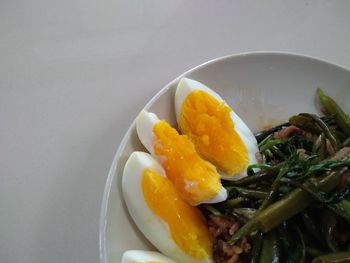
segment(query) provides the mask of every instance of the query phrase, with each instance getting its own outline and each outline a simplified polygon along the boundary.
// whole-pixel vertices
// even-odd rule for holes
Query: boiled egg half
[[[131,216],[138,227],[148,240],[161,252],[165,255],[181,263],[207,263],[212,262],[212,246],[205,220],[198,208],[192,206],[182,200],[174,185],[167,177],[163,168],[150,154],[142,152],[133,152],[127,161],[124,170],[122,180],[122,189],[125,202]],[[163,261],[166,262],[174,262],[172,261]]]
[[[222,178],[232,180],[237,180],[247,175],[246,170],[249,165],[257,162],[255,155],[259,150],[256,139],[251,131],[243,121],[221,97],[221,96],[200,82],[186,78],[182,78],[179,82],[176,90],[175,99],[175,107],[177,120],[180,131],[187,136],[194,144],[197,150],[203,158],[214,164],[219,170]]]
[[[192,205],[197,205],[201,203],[214,203],[224,201],[227,197],[227,193],[224,187],[221,185],[220,176],[214,165],[200,157],[191,141],[185,136],[181,135],[164,120],[160,120],[155,114],[143,110],[138,116],[136,120],[136,127],[138,136],[142,143],[146,148],[162,165],[166,172],[166,175],[174,185],[182,199]]]

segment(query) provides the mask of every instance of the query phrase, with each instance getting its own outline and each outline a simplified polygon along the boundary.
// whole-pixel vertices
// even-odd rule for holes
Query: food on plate
[[[221,96],[200,82],[186,78],[182,78],[177,87],[175,97],[175,108],[177,120],[180,131],[188,136],[195,145],[196,149],[201,155],[219,168],[224,179],[236,180],[247,175],[246,170],[249,164],[257,163],[255,155],[258,151],[257,142],[252,132],[242,120],[221,97]]]
[[[301,113],[290,117],[285,123],[253,134],[250,130],[219,95],[200,82],[184,78],[179,81],[175,96],[175,107],[179,130],[174,129],[164,120],[159,120],[155,114],[143,110],[136,119],[137,133],[142,143],[151,154],[140,152],[132,153],[125,166],[122,181],[123,195],[130,214],[140,230],[159,251],[178,262],[187,263],[211,262],[222,263],[318,262],[350,262],[350,118],[338,104],[320,89],[316,93],[325,115],[321,117],[312,113]]]
[[[177,262],[165,256],[158,252],[151,251],[137,250],[129,250],[123,253],[123,254],[121,263],[177,263]]]
[[[198,155],[192,142],[185,136],[181,135],[164,120],[160,120],[155,114],[143,110],[136,119],[136,123],[137,133],[142,143],[146,148],[162,165],[166,171],[166,175],[173,183],[181,197],[191,205],[197,205],[201,203],[211,203],[220,202],[226,199],[227,195],[226,190],[222,187],[219,175],[214,165],[203,159]]]
[[[133,152],[126,163],[122,179],[122,191],[126,204],[131,216],[140,230],[152,244],[164,254],[182,263],[207,263],[212,262],[212,251],[211,242],[205,220],[198,208],[191,206],[181,199],[176,189],[171,181],[167,178],[164,170],[161,166],[152,156],[147,153],[141,152]]]
[[[255,134],[259,144],[259,151],[261,163],[250,165],[247,169],[248,176],[236,181],[223,181],[223,185],[228,190],[229,196],[227,200],[219,204],[200,206],[208,221],[210,232],[213,238],[213,253],[214,261],[219,263],[236,262],[350,262],[350,142],[347,123],[349,118],[334,100],[327,96],[320,88],[317,93],[322,106],[326,109],[327,115],[322,117],[315,114],[303,113],[290,117],[287,122]],[[226,231],[227,235],[217,235],[217,228],[211,229],[213,218],[220,222],[229,220],[234,227],[231,232]],[[234,252],[234,246],[241,247]],[[244,241],[245,247],[241,246]]]

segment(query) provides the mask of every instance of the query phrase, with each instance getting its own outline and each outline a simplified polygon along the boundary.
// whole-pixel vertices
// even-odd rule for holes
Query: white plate
[[[317,112],[315,105],[315,91],[317,87],[321,87],[337,100],[341,106],[350,112],[350,71],[339,66],[310,57],[293,54],[269,52],[254,52],[223,57],[207,62],[188,71],[171,82],[155,95],[145,107],[175,125],[174,104],[173,97],[177,81],[183,76],[189,77],[204,83],[218,92],[248,125],[253,131],[269,125],[285,121],[289,116],[301,112]],[[127,212],[120,189],[121,177],[124,165],[130,153],[136,150],[144,149],[138,140],[133,123],[126,134],[116,154],[107,179],[102,204],[100,224],[100,255],[101,263],[120,263],[122,252],[129,249],[152,249],[152,245],[148,243],[135,226]]]

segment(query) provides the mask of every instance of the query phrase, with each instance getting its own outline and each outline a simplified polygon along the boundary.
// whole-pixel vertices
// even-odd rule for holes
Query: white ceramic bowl
[[[202,82],[219,93],[247,124],[254,131],[270,125],[285,121],[291,115],[302,112],[317,112],[315,100],[315,91],[317,87],[321,87],[330,95],[336,99],[343,108],[350,112],[350,71],[334,64],[314,58],[295,54],[275,52],[254,52],[223,57],[207,62],[188,71],[171,82],[162,89],[151,100],[145,107],[175,125],[174,102],[174,91],[179,78],[185,76]],[[122,140],[111,167],[106,184],[102,204],[100,223],[100,257],[101,263],[119,263],[123,252],[130,249],[154,249],[135,226],[126,209],[121,192],[121,178],[124,165],[131,152],[144,149],[138,140],[135,129],[135,123],[133,123]]]

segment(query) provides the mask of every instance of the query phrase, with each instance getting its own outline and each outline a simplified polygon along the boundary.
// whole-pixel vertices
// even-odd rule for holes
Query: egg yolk
[[[228,174],[233,175],[244,171],[249,163],[249,159],[248,152],[245,145],[236,131],[235,126],[230,116],[231,108],[223,102],[219,102],[216,98],[201,90],[197,90],[190,93],[186,98],[183,103],[180,111],[179,126],[182,132],[187,135],[195,145],[199,153],[206,159]]]
[[[159,121],[154,125],[153,130],[156,139],[154,143],[154,150],[155,154],[161,162],[166,172],[167,176],[173,183],[182,198],[192,205],[197,205],[202,202],[209,200],[216,196],[221,188],[221,184],[220,177],[216,170],[215,166],[201,158],[196,151],[192,142],[185,136],[180,134],[165,121]]]
[[[142,189],[145,200],[150,209],[165,222],[166,222],[169,228],[171,236],[175,243],[188,255],[198,259],[203,259],[211,256],[211,243],[207,227],[203,217],[199,210],[195,207],[191,206],[181,199],[176,189],[170,180],[150,170],[145,170],[142,177]]]

